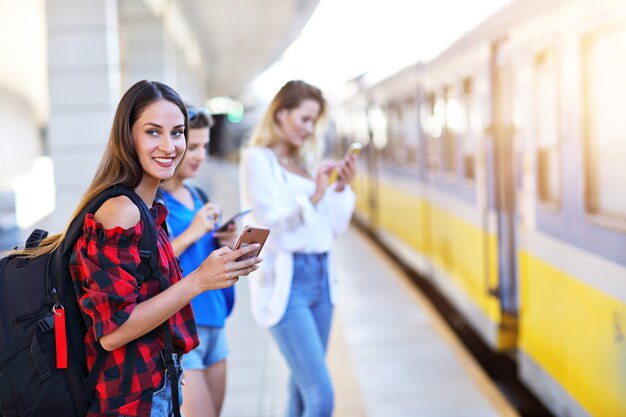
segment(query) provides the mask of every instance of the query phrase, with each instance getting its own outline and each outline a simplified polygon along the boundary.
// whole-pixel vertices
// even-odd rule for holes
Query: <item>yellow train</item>
[[[372,84],[363,79],[354,82],[350,93],[334,115],[340,152],[355,140],[367,144],[360,157],[360,172],[354,186],[359,198],[357,217],[392,251],[419,273],[428,278],[494,350],[511,352],[516,359],[519,377],[554,414],[561,416],[626,416],[626,3],[622,0],[519,0],[511,3],[454,43],[433,61],[413,65]]]

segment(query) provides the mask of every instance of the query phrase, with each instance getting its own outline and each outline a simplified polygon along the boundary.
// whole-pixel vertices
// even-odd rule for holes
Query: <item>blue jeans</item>
[[[330,301],[328,283],[328,263],[326,254],[303,254],[295,253],[293,257],[293,277],[290,295],[285,314],[279,323],[271,328],[271,332],[282,352],[291,371],[289,386],[289,400],[286,416],[291,417],[331,417],[334,404],[334,393],[325,357],[331,325],[333,308]]]
[[[163,377],[162,384],[153,394],[152,401],[152,405],[150,417],[173,417],[172,393],[169,373],[166,369]],[[175,360],[178,362],[179,376],[184,372],[181,364],[181,358],[175,353]],[[181,407],[183,402],[181,384],[179,378],[178,389]]]

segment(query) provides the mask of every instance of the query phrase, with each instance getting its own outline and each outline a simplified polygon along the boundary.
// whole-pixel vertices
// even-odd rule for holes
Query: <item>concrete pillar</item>
[[[167,33],[162,18],[158,15],[141,0],[123,0],[119,5],[121,65],[122,88],[126,89],[136,82],[144,79],[162,82],[175,88],[176,82],[176,59],[175,48]]]
[[[45,178],[50,181],[31,182],[28,187],[23,187],[26,178],[32,178],[45,150],[45,131],[44,127],[47,122],[48,102],[46,61],[47,55],[47,47],[45,23],[46,16],[44,2],[39,0],[26,0],[20,1],[0,0],[0,49],[4,58],[0,60],[0,150],[0,231],[0,235],[15,227],[18,217],[16,200],[31,196],[35,203],[27,206],[27,211],[19,213],[25,227],[49,213],[53,198],[45,209],[38,199],[42,192],[54,189],[50,173]],[[0,245],[0,250],[13,246],[18,240],[9,243]]]
[[[48,138],[49,151],[54,163],[55,180],[57,188],[56,196],[57,206],[47,225],[52,232],[63,228],[92,179],[108,139],[115,108],[120,96],[119,50],[117,0],[47,0],[48,52],[50,111]]]
[[[204,99],[204,85],[198,81],[204,79],[198,67],[191,69],[189,55],[196,56],[189,50],[198,50],[197,39],[191,38],[187,23],[171,1],[124,0],[119,3],[121,74],[123,90],[138,81],[145,79],[163,82],[176,90],[185,101],[199,105]]]
[[[16,206],[17,192],[28,193],[36,190],[16,189],[16,184],[20,178],[31,172],[34,163],[42,153],[42,144],[40,132],[37,125],[32,104],[24,97],[0,87],[0,147],[2,151],[0,155],[0,234],[15,227],[17,220]],[[42,206],[38,204],[31,207],[31,211],[36,213],[29,218],[39,219],[50,211],[38,210]],[[12,243],[5,246],[0,245],[0,251],[4,250],[13,245]],[[39,196],[34,194],[34,198]]]
[[[198,106],[203,106],[206,99],[205,88],[202,75],[190,68],[184,57],[183,51],[177,48],[177,90],[181,96],[187,103]]]

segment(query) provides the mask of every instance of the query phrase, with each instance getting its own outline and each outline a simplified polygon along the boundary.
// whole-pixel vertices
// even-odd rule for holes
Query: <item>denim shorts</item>
[[[183,360],[185,369],[190,370],[202,370],[226,358],[228,354],[228,349],[224,327],[219,327],[197,326],[198,337],[200,342],[198,347],[185,355]]]
[[[166,370],[160,387],[153,393],[150,417],[173,417],[172,393],[169,372]],[[180,378],[178,384],[178,389],[180,401],[181,407],[183,402],[181,384]],[[176,359],[178,363],[179,377],[183,372],[183,365]]]

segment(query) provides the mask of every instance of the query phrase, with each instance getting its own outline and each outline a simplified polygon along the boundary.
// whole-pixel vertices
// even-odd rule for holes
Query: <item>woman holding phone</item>
[[[69,269],[73,281],[79,308],[88,327],[84,340],[87,367],[94,379],[93,401],[88,405],[87,417],[110,415],[133,417],[158,417],[179,415],[180,355],[188,352],[199,344],[192,310],[188,305],[192,298],[205,291],[232,286],[242,276],[255,270],[260,257],[237,262],[239,258],[259,249],[258,246],[233,251],[227,247],[216,250],[183,279],[165,230],[162,226],[168,210],[155,200],[159,184],[173,177],[187,148],[188,118],[184,104],[176,92],[162,83],[144,80],[136,83],[123,95],[117,107],[108,142],[96,174],[67,225],[80,224],[82,232],[72,247]],[[62,233],[46,238],[38,247],[25,249],[21,253],[34,256],[50,253],[66,243],[69,226]],[[140,250],[143,233],[148,235],[154,227],[154,240],[149,251]],[[94,213],[82,214],[83,210],[107,197]],[[118,188],[128,189],[128,194],[108,198],[109,192]]]
[[[334,404],[334,394],[325,358],[331,325],[336,277],[330,252],[334,239],[346,231],[354,208],[355,197],[349,185],[356,173],[356,155],[350,153],[341,161],[321,160],[321,139],[316,134],[316,129],[324,115],[326,103],[319,89],[302,81],[290,81],[279,90],[252,136],[249,147],[243,151],[241,163],[241,201],[244,206],[253,208],[252,215],[256,223],[269,227],[271,231],[264,248],[264,265],[249,280],[253,313],[258,324],[270,329],[290,368],[289,395],[287,416],[331,417]],[[330,177],[337,169],[338,179],[331,184]]]
[[[210,253],[222,246],[228,246],[232,248],[237,238],[235,224],[228,222],[221,231],[216,229],[221,207],[209,201],[204,193],[198,188],[185,182],[196,176],[206,158],[210,136],[210,131],[213,121],[207,109],[187,106],[189,121],[189,135],[186,155],[173,179],[163,184],[160,191],[169,212],[167,222],[174,252],[178,256],[184,276],[197,268]],[[186,417],[204,416],[209,417],[216,417],[220,414],[225,394],[227,345],[224,326],[226,319],[232,310],[234,303],[234,287],[230,287],[202,293],[191,301],[198,331],[199,346],[184,356],[184,363],[186,384],[182,387],[184,400],[182,410]]]

